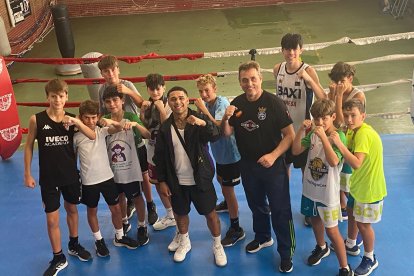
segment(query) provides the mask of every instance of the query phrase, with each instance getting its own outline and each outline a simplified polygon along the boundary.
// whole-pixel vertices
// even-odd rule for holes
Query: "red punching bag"
[[[2,159],[7,159],[11,157],[20,145],[22,138],[22,134],[20,126],[16,102],[10,77],[5,63],[3,57],[0,56],[0,155]]]

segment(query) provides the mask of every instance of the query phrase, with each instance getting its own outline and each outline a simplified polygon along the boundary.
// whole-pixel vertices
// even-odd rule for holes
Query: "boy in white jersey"
[[[342,167],[342,156],[337,147],[331,145],[329,137],[333,132],[337,132],[339,138],[342,143],[346,143],[345,134],[341,131],[336,129],[334,125],[334,121],[336,117],[335,110],[335,103],[327,98],[315,101],[310,110],[313,117],[314,128],[301,140],[301,136],[308,130],[312,128],[312,121],[305,119],[295,138],[292,147],[292,154],[299,154],[308,149],[308,156],[303,178],[303,192],[301,206],[301,211],[303,215],[311,218],[311,222],[317,244],[308,259],[308,265],[316,265],[320,263],[321,259],[329,255],[331,251],[324,238],[324,227],[335,249],[339,263],[339,276],[351,276],[353,273],[348,264],[345,250],[345,246],[338,228],[338,221],[340,217],[339,182],[339,174]]]
[[[100,124],[104,126],[102,128],[97,126],[99,111],[99,103],[91,100],[86,100],[80,104],[79,111],[80,118],[83,123],[96,133],[96,140],[91,140],[83,134],[79,132],[74,135],[74,143],[75,149],[79,156],[80,162],[80,172],[82,183],[82,201],[87,207],[87,215],[89,224],[95,239],[95,249],[98,256],[103,257],[109,256],[109,251],[101,234],[98,221],[97,209],[101,192],[111,212],[112,222],[115,228],[115,237],[113,241],[115,246],[124,246],[130,249],[135,249],[139,246],[138,242],[124,235],[121,210],[119,203],[119,196],[117,188],[114,181],[114,175],[111,169],[107,156],[105,139],[109,135],[132,127],[129,122],[123,125],[118,122],[108,119],[101,119]]]
[[[101,57],[98,63],[98,68],[100,69],[102,77],[105,79],[105,83],[101,85],[98,92],[99,94],[100,112],[102,115],[110,113],[105,106],[103,99],[103,93],[108,86],[116,87],[118,92],[124,94],[124,101],[123,108],[125,111],[133,113],[139,116],[140,112],[139,108],[143,104],[143,99],[132,82],[120,78],[120,70],[118,60],[115,56],[110,55]],[[153,201],[151,186],[149,181],[148,172],[147,154],[145,144],[142,139],[139,143],[137,150],[139,155],[140,163],[143,176],[143,191],[147,202],[148,218],[149,223],[152,224],[159,218],[156,212],[156,207]],[[131,218],[135,209],[134,204],[128,200],[128,207],[126,206],[122,195],[120,201],[123,214],[127,219]],[[124,229],[130,229],[130,225],[125,225]]]
[[[68,85],[63,80],[54,79],[46,83],[45,90],[49,107],[43,111],[31,116],[29,122],[29,130],[24,151],[24,181],[26,186],[33,189],[37,184],[31,173],[31,165],[35,138],[38,142],[39,162],[39,182],[43,206],[46,217],[48,234],[53,253],[53,258],[44,274],[46,276],[56,275],[69,264],[62,250],[61,241],[61,233],[59,224],[60,216],[59,212],[61,194],[64,199],[64,205],[66,212],[69,236],[68,253],[77,257],[82,261],[87,261],[91,259],[91,254],[82,247],[78,240],[78,211],[76,206],[79,202],[81,192],[79,178],[77,171],[76,158],[73,146],[73,137],[75,133],[75,127],[93,141],[96,137],[95,133],[73,115],[63,110],[68,97]]]
[[[347,101],[354,98],[360,100],[366,107],[366,99],[363,91],[357,88],[353,87],[353,82],[356,71],[355,67],[349,64],[342,62],[337,62],[328,74],[332,82],[329,86],[330,93],[329,91],[328,97],[336,103],[336,112],[337,116],[335,120],[335,125],[345,131],[348,139],[349,140],[348,136],[353,134],[351,130],[347,131],[342,110],[343,104]],[[345,161],[341,172],[340,183],[340,194],[342,218],[345,220],[349,217],[348,226],[348,239],[356,242],[356,244],[352,243],[347,243],[346,246],[347,253],[354,256],[359,255],[360,251],[359,247],[363,244],[362,238],[359,234],[355,220],[351,211],[348,216],[347,207],[347,196],[350,190],[350,179],[352,172],[351,166]]]
[[[349,212],[355,217],[358,229],[362,236],[364,245],[364,255],[360,264],[355,270],[355,275],[369,275],[374,269],[378,267],[378,261],[374,253],[375,233],[372,224],[377,223],[381,220],[383,208],[383,200],[387,194],[383,163],[383,149],[381,139],[376,131],[370,126],[364,123],[365,115],[365,106],[359,99],[352,99],[344,103],[343,108],[344,120],[349,130],[353,131],[352,139],[348,143],[350,150],[340,141],[338,135],[332,134],[331,138],[353,170],[350,180],[351,184],[349,198],[347,203]]]
[[[148,175],[151,183],[155,185],[161,201],[164,206],[166,211],[166,215],[153,223],[152,222],[154,230],[163,230],[169,227],[175,226],[176,222],[173,213],[170,199],[159,192],[159,184],[157,180],[156,169],[153,159],[156,141],[160,126],[168,117],[171,113],[171,110],[167,102],[167,98],[164,94],[166,86],[162,75],[156,73],[152,73],[147,75],[145,82],[146,83],[147,91],[150,97],[148,101],[144,101],[141,108],[140,118],[146,128],[150,131],[151,135],[148,140],[147,147]]]
[[[310,108],[314,100],[314,96],[319,100],[327,97],[321,85],[317,74],[314,68],[303,62],[301,58],[303,42],[301,35],[297,34],[288,33],[283,36],[281,41],[282,53],[285,61],[274,66],[273,73],[276,80],[276,95],[284,101],[286,105],[293,122],[294,129],[296,133],[305,119],[310,119]],[[286,153],[286,163],[293,163],[294,168],[301,168],[303,175],[307,157],[306,151],[297,156],[293,156],[290,149]],[[309,221],[305,216],[305,225],[309,225]]]
[[[141,247],[149,242],[147,227],[145,223],[145,203],[141,195],[141,183],[143,179],[137,152],[137,145],[136,140],[141,139],[141,135],[145,138],[149,138],[149,133],[147,129],[139,124],[140,121],[137,115],[123,110],[123,94],[118,92],[116,87],[109,86],[105,90],[103,96],[106,108],[110,111],[109,115],[103,116],[118,122],[130,122],[134,129],[127,130],[110,135],[107,139],[107,152],[111,167],[114,173],[114,178],[118,188],[119,194],[124,193],[127,198],[134,203],[138,213],[138,222],[137,239]]]

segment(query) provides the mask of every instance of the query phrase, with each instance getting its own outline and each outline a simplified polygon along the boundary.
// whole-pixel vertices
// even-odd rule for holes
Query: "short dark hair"
[[[282,49],[296,49],[299,44],[299,46],[301,49],[303,45],[303,41],[302,38],[300,34],[291,33],[287,33],[282,37],[281,44]]]
[[[103,100],[106,100],[107,98],[120,97],[118,98],[123,99],[124,95],[123,93],[119,93],[116,86],[109,86],[107,87],[106,87],[103,93],[103,97],[102,95]]]
[[[347,63],[340,61],[335,64],[328,75],[332,81],[337,82],[341,81],[343,78],[353,76],[355,75],[356,71],[355,67]]]
[[[82,102],[81,103],[79,107],[79,115],[81,116],[86,114],[93,115],[98,115],[99,113],[99,103],[96,101],[94,101],[89,99]]]
[[[146,85],[149,89],[154,90],[158,88],[158,86],[164,86],[165,84],[165,82],[163,76],[157,73],[150,73],[152,74],[148,74],[145,80]]]
[[[175,86],[171,88],[167,93],[167,98],[168,98],[171,92],[176,91],[183,91],[188,97],[188,93],[186,89],[182,87],[178,86]]]
[[[343,105],[342,109],[345,110],[349,111],[350,110],[353,108],[357,108],[361,113],[365,113],[365,107],[364,103],[360,100],[356,98],[353,98],[349,100],[344,102]]]
[[[258,73],[260,77],[261,75],[261,69],[259,63],[258,63],[255,61],[249,61],[240,65],[238,71],[239,72],[238,75],[239,81],[240,79],[240,74],[242,71],[246,71],[251,69],[255,69]]]

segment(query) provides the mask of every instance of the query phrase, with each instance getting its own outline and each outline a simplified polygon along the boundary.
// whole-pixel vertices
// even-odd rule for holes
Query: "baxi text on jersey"
[[[66,134],[65,136],[47,136],[45,142],[44,146],[56,146],[65,145],[69,144],[69,138]]]
[[[299,88],[293,88],[278,86],[277,88],[278,92],[278,96],[282,97],[283,98],[287,97],[285,98],[301,99],[301,89]]]

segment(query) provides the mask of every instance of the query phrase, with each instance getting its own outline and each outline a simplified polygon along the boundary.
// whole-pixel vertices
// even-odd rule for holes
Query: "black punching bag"
[[[58,4],[51,7],[55,31],[58,44],[61,55],[65,58],[73,58],[75,53],[75,45],[70,24],[69,19],[68,13],[66,5]],[[64,65],[58,65],[56,68],[56,73],[60,75],[73,75],[81,73],[81,67],[77,64],[66,64]]]

